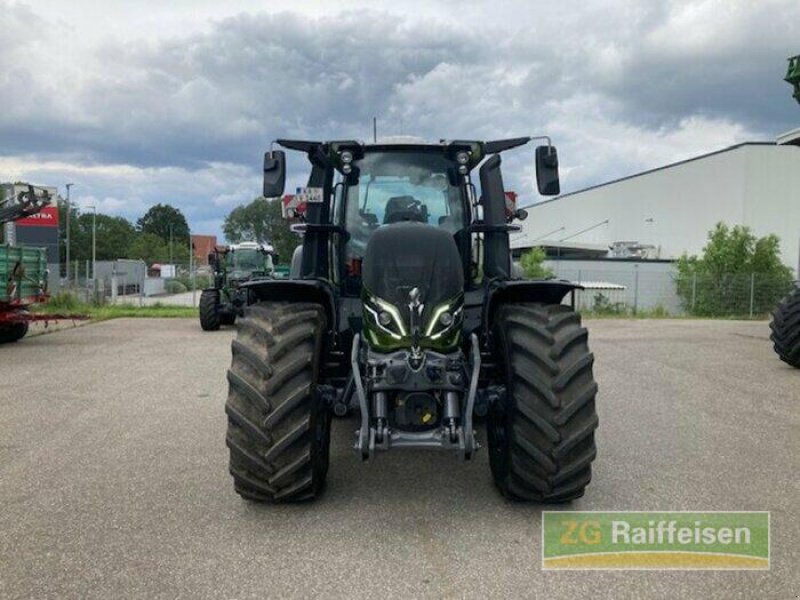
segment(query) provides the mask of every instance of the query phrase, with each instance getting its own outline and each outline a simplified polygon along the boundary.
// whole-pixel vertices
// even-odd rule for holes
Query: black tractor
[[[304,233],[299,278],[246,282],[256,301],[245,308],[232,349],[227,405],[230,468],[236,491],[248,500],[278,502],[312,499],[322,491],[328,468],[331,416],[357,407],[361,415],[354,448],[364,461],[380,451],[420,448],[452,450],[468,461],[480,447],[474,417],[485,417],[491,470],[497,486],[507,497],[538,502],[564,502],[584,495],[596,453],[594,432],[598,424],[593,359],[579,315],[566,303],[581,286],[560,280],[526,280],[513,277],[508,237],[514,219],[525,218],[524,210],[508,211],[501,173],[501,153],[530,142],[530,137],[494,141],[445,141],[435,144],[277,141],[285,148],[306,153],[312,169],[304,192],[305,222],[293,227]],[[539,193],[559,194],[557,152],[549,142],[535,150]],[[285,183],[285,152],[275,149],[264,156],[264,197],[280,197]],[[480,197],[470,177],[478,169]]]
[[[275,273],[275,253],[271,245],[254,242],[243,242],[227,246],[217,246],[208,257],[209,266],[213,269],[213,286],[202,291],[199,303],[199,319],[203,331],[216,331],[223,325],[233,325],[237,317],[242,315],[244,307],[253,300],[254,295],[243,285],[248,282],[273,278]]]

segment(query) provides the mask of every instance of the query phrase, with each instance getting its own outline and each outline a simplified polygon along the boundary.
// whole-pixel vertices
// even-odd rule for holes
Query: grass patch
[[[149,306],[140,306],[132,304],[96,305],[80,302],[75,296],[67,293],[60,293],[53,296],[48,303],[33,307],[33,311],[42,314],[71,314],[87,316],[92,320],[99,321],[120,318],[197,318],[197,308],[181,306],[174,306],[157,303]]]

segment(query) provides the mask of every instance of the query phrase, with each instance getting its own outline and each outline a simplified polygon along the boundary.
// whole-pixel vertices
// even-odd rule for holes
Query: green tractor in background
[[[794,367],[800,368],[800,286],[797,286],[777,308],[773,314],[773,319],[770,324],[772,341],[776,352],[781,360]],[[789,64],[787,74],[784,80],[794,87],[793,97],[800,103],[800,55],[789,58]]]
[[[486,417],[486,440],[493,479],[506,497],[538,502],[565,502],[584,495],[596,453],[594,434],[598,421],[594,400],[597,392],[587,330],[568,301],[581,286],[564,280],[521,280],[512,268],[508,235],[528,213],[506,203],[499,156],[534,139],[523,137],[492,141],[456,140],[435,143],[277,140],[282,147],[305,154],[311,167],[306,189],[298,193],[306,207],[305,222],[292,227],[304,236],[296,273],[290,279],[249,281],[242,286],[255,298],[245,306],[233,343],[227,402],[229,465],[236,493],[251,501],[276,502],[308,500],[321,494],[328,469],[332,414],[343,415],[352,407],[361,412],[354,447],[361,460],[373,460],[378,452],[424,449],[445,451],[469,461],[480,447],[475,417]],[[537,187],[542,195],[559,194],[557,151],[549,142],[536,148]],[[276,149],[265,156],[263,197],[282,197],[286,176],[286,153]],[[470,176],[478,172],[480,195]]]
[[[234,325],[237,316],[242,316],[244,307],[252,302],[254,296],[243,284],[254,281],[274,278],[276,271],[275,263],[277,258],[271,245],[254,242],[244,242],[227,246],[217,246],[208,257],[209,266],[213,269],[213,287],[203,290],[199,303],[199,316],[201,327],[204,331],[214,331],[219,329],[221,325]]]

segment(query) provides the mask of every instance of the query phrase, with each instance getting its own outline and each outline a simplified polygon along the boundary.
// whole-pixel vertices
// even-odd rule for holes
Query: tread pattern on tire
[[[219,301],[219,294],[218,290],[212,289],[207,289],[202,291],[199,302],[199,315],[201,327],[204,331],[217,331],[220,327],[220,317],[218,309]]]
[[[793,291],[777,308],[773,314],[773,318],[770,324],[771,332],[770,338],[773,343],[774,349],[782,361],[796,368],[800,368],[800,287],[796,287]]]
[[[593,356],[588,349],[588,331],[581,326],[580,316],[565,305],[508,304],[499,308],[494,327],[495,347],[507,377],[507,391],[505,403],[492,409],[489,421],[490,462],[495,482],[506,496],[517,499],[545,502],[565,502],[582,496],[591,478],[591,465],[596,455],[594,432],[598,425],[595,403],[597,388],[593,375]],[[496,427],[503,429],[498,435]]]
[[[247,307],[243,318],[238,319],[238,336],[232,343],[232,364],[228,373],[229,393],[226,405],[228,424],[226,442],[230,450],[230,469],[237,493],[249,500],[275,502],[310,500],[321,492],[328,469],[328,451],[330,436],[330,413],[320,402],[315,391],[326,322],[324,311],[320,305],[311,303],[259,303]]]

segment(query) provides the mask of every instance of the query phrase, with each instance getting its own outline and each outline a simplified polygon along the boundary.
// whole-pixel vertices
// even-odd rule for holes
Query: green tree
[[[738,225],[731,227],[719,222],[708,234],[708,240],[701,257],[685,255],[678,260],[677,291],[687,311],[700,316],[745,315],[753,314],[762,315],[770,312],[791,287],[793,278],[792,270],[781,262],[780,255],[780,240],[774,233],[758,239],[748,227]]]
[[[154,263],[168,263],[170,259],[170,252],[169,243],[165,241],[157,235],[149,233],[138,233],[135,237],[130,246],[128,253],[128,258],[143,260],[146,264],[151,265]],[[187,244],[180,244],[174,243],[172,250],[172,259],[174,263],[179,264],[188,265],[189,259],[189,252]]]
[[[297,235],[290,231],[288,223],[281,217],[281,200],[259,197],[248,204],[237,207],[230,212],[225,219],[223,226],[223,231],[227,240],[232,243],[236,243],[244,241],[253,241],[272,244],[279,256],[279,262],[286,263],[290,261],[294,250],[300,241]]]
[[[530,279],[543,279],[552,278],[554,275],[553,271],[543,265],[546,255],[545,250],[540,247],[535,247],[521,255],[520,263],[526,277]]]
[[[132,243],[136,236],[136,232],[132,224],[122,217],[96,214],[96,257],[98,261],[114,260],[127,257]],[[92,256],[92,243],[94,215],[90,213],[84,213],[78,215],[71,225],[71,259],[76,260],[90,260]]]
[[[169,241],[171,236],[174,243],[183,244],[188,244],[190,233],[188,224],[184,216],[179,209],[167,204],[157,204],[149,209],[137,222],[137,230],[143,233],[153,234],[165,241]]]

